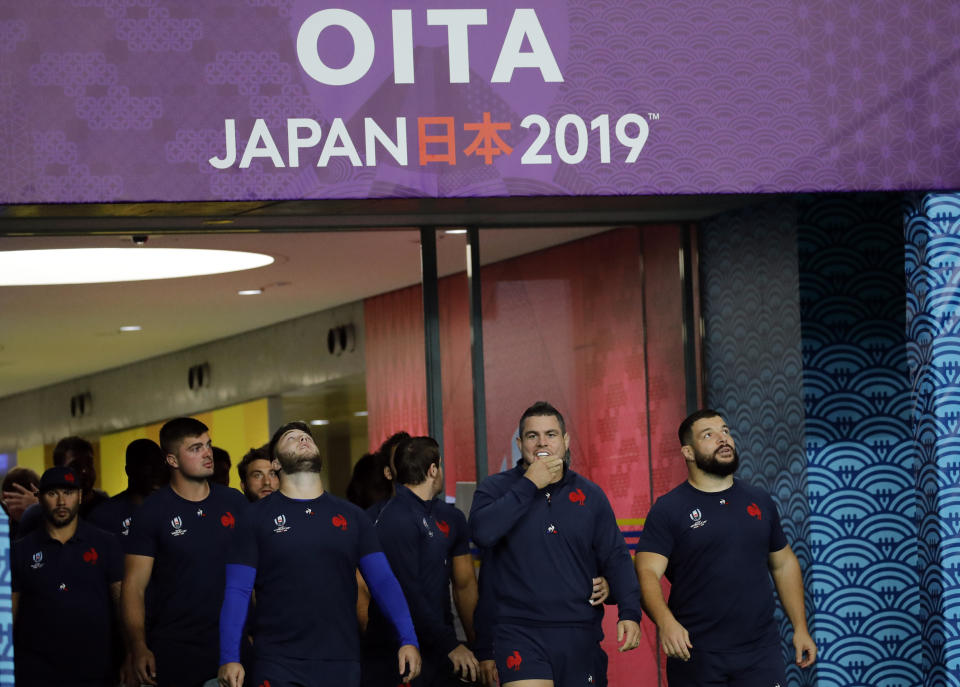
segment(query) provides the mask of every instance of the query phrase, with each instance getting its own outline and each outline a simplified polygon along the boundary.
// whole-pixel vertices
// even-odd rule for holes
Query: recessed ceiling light
[[[0,251],[0,286],[108,283],[175,278],[216,274],[257,268],[273,263],[275,258],[264,254],[225,250],[133,247],[129,248],[89,248]]]
[[[241,296],[256,295],[260,295],[264,292],[262,288],[258,288],[256,289],[250,289],[240,290],[236,293]]]
[[[363,410],[365,411],[358,411],[353,413],[354,416],[359,417],[367,417],[368,415],[368,411]]]
[[[322,419],[315,419],[310,421],[310,424],[314,426],[322,426],[329,425],[330,420]]]
[[[120,332],[135,332],[142,331],[142,327],[138,325],[127,325],[125,326],[121,326],[119,329]]]
[[[449,229],[445,230],[446,235],[447,234],[466,234],[468,229],[464,228],[457,228],[455,229]]]

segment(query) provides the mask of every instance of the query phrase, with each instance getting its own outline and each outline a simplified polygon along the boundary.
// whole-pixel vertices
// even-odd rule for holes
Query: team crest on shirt
[[[284,514],[280,514],[274,518],[274,523],[276,526],[273,531],[277,533],[282,533],[287,531],[291,528],[285,525],[286,521],[286,518]]]
[[[32,557],[33,562],[30,567],[33,569],[38,569],[44,566],[42,550],[34,553]]]
[[[691,529],[695,529],[703,526],[707,524],[707,520],[702,519],[702,514],[700,509],[695,509],[690,512],[689,516],[692,521]]]
[[[170,522],[174,529],[170,532],[174,536],[178,536],[186,534],[187,530],[183,528],[183,522],[180,516],[176,515]]]
[[[129,530],[132,524],[132,518],[128,517],[122,520],[121,527],[121,535],[125,536],[129,535]]]

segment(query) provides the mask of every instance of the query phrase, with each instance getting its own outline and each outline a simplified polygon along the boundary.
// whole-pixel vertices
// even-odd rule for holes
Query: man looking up
[[[397,446],[394,458],[397,482],[396,493],[383,508],[376,522],[378,533],[391,568],[397,576],[411,610],[417,635],[420,640],[423,663],[420,677],[414,683],[414,687],[438,687],[458,684],[459,680],[474,682],[480,666],[472,651],[457,639],[450,605],[449,584],[453,581],[456,596],[465,597],[461,615],[471,626],[477,599],[477,585],[472,558],[469,551],[465,517],[458,509],[436,498],[443,490],[443,473],[438,443],[430,437],[415,437],[402,440]],[[364,660],[363,684],[368,687],[397,684],[398,675],[389,650],[396,645],[376,604],[371,606]]]
[[[40,507],[44,520],[40,527],[13,545],[11,557],[12,577],[12,607],[14,623],[15,676],[17,687],[48,687],[52,685],[113,685],[117,684],[117,607],[123,570],[122,554],[115,536],[77,519],[81,502],[80,477],[71,468],[55,467],[44,472],[40,482]]]
[[[359,636],[356,611],[357,587],[356,571],[358,567],[374,597],[390,618],[399,638],[395,666],[409,681],[419,674],[420,660],[415,633],[402,592],[382,552],[373,525],[360,508],[325,491],[321,478],[322,460],[308,425],[299,421],[280,426],[270,441],[270,454],[281,462],[280,491],[252,504],[242,521],[227,566],[227,577],[220,620],[221,654],[220,683],[226,687],[239,687],[243,684],[276,687],[356,687],[360,680]],[[249,679],[245,682],[246,668],[239,662],[242,635],[250,594],[255,588],[256,602],[252,627],[254,657]]]
[[[776,506],[766,492],[733,478],[740,459],[725,419],[712,409],[702,409],[686,418],[679,427],[680,450],[688,471],[688,480],[657,500],[646,519],[637,547],[635,566],[641,585],[644,607],[659,629],[661,646],[667,657],[667,674],[670,687],[692,687],[705,684],[734,687],[764,687],[785,683],[785,668],[774,617],[774,599],[770,581],[771,574],[793,629],[796,664],[804,668],[815,662],[816,648],[806,625],[802,576],[799,564],[784,536]],[[669,603],[665,601],[660,581],[664,574],[671,583]]]
[[[122,609],[135,674],[141,683],[174,687],[194,687],[215,676],[217,669],[217,632],[220,602],[222,598],[227,547],[235,530],[236,520],[247,504],[241,492],[207,481],[214,471],[211,441],[207,427],[196,419],[183,417],[169,421],[160,430],[160,444],[170,469],[170,484],[148,497],[137,514],[126,548],[126,566],[122,594]],[[151,615],[145,618],[144,593],[149,582],[151,587]]]
[[[484,566],[490,566],[496,581],[494,645],[497,672],[504,687],[560,687],[605,683],[606,657],[600,646],[602,605],[591,603],[595,577],[604,576],[619,607],[618,638],[621,653],[639,646],[641,613],[639,589],[625,542],[609,504],[601,489],[569,468],[566,463],[570,441],[562,415],[548,403],[538,402],[522,413],[517,441],[522,457],[515,468],[484,479],[474,496],[470,517],[472,540],[484,550]]]
[[[243,493],[251,503],[271,494],[279,488],[279,476],[273,461],[269,456],[266,448],[252,448],[243,457],[237,467]]]

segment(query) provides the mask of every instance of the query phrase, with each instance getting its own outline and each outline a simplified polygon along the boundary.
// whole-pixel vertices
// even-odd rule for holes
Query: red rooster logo
[[[334,526],[339,528],[344,531],[348,530],[347,529],[348,525],[346,518],[342,514],[338,514],[333,517],[331,521]]]
[[[83,560],[88,563],[92,565],[96,564],[98,560],[98,554],[95,548],[91,547],[89,550],[83,553]]]
[[[762,513],[760,507],[755,503],[751,503],[747,508],[748,514],[758,520],[762,520]]]
[[[572,491],[569,495],[570,501],[579,505],[583,506],[585,503],[585,495],[581,488],[577,488],[576,491]]]
[[[507,656],[506,660],[506,664],[508,668],[513,670],[518,671],[522,662],[522,657],[516,649],[512,655]]]
[[[223,527],[233,529],[235,526],[235,519],[231,512],[227,511],[224,515],[221,516],[220,521]]]
[[[449,524],[445,521],[437,520],[436,523],[438,528],[445,537],[449,537],[450,528]]]

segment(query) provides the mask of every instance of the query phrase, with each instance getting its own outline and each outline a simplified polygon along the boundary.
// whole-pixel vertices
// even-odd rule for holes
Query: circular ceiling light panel
[[[0,286],[15,286],[107,283],[177,278],[218,274],[257,268],[274,263],[274,257],[265,254],[225,250],[132,247],[128,248],[88,248],[0,251]]]

